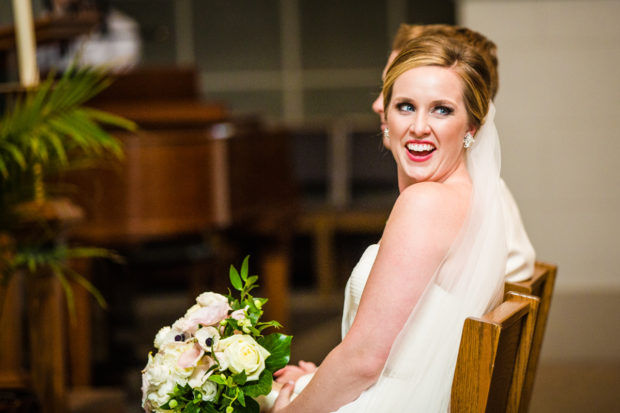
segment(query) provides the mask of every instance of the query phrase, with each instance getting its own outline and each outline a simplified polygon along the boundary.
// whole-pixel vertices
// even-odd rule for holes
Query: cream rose
[[[267,350],[258,344],[251,336],[238,334],[219,341],[216,355],[221,365],[226,365],[231,372],[238,374],[244,370],[248,380],[257,380],[265,367],[265,360],[270,354]],[[220,361],[220,356],[224,359]]]
[[[149,360],[147,365],[143,371],[144,377],[149,386],[158,386],[162,384],[167,381],[171,373],[170,369],[165,363],[162,356],[158,352],[154,357],[149,353]]]
[[[161,385],[157,390],[148,394],[147,399],[153,407],[158,408],[165,404],[170,399],[170,395],[168,395],[174,391],[175,384],[173,380],[168,380]]]

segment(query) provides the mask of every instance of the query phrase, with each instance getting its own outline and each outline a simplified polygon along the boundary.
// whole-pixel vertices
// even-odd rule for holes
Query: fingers
[[[288,365],[278,370],[272,375],[277,376],[284,374],[285,374],[291,370],[291,369],[295,369],[298,367],[294,365]]]
[[[315,371],[317,368],[316,364],[312,362],[307,362],[302,360],[299,362],[299,366],[305,371],[309,373]]]
[[[282,387],[276,400],[273,407],[272,412],[276,412],[290,404],[290,400],[292,393],[294,389],[294,382],[288,382]]]
[[[295,381],[301,376],[306,373],[298,367],[294,366],[290,368],[276,376],[274,375],[276,382],[284,384],[290,381]]]
[[[273,373],[276,382],[283,384],[291,381],[296,381],[302,376],[306,374],[314,372],[317,368],[315,364],[311,362],[302,361],[299,362],[299,366],[291,365],[286,366],[279,370]]]

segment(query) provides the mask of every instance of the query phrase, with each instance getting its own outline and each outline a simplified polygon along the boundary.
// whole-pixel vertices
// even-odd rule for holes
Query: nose
[[[373,111],[379,115],[381,119],[381,123],[385,121],[384,117],[383,98],[383,97],[382,93],[380,93],[371,106]]]
[[[422,111],[418,111],[413,119],[413,121],[410,127],[410,132],[417,138],[427,136],[430,132],[430,125],[428,121],[428,115]]]

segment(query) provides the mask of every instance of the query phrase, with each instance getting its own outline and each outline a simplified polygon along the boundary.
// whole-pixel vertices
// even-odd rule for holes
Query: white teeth
[[[411,151],[421,152],[425,151],[429,151],[435,149],[433,145],[428,144],[410,143],[406,145],[406,148]]]

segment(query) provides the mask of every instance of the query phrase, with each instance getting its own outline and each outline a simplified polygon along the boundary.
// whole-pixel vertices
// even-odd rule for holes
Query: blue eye
[[[442,115],[449,115],[453,113],[454,111],[453,109],[446,106],[440,106],[436,107],[436,109],[437,112]]]
[[[415,109],[413,105],[409,103],[399,103],[398,105],[397,103],[397,108],[402,111],[413,112]]]

